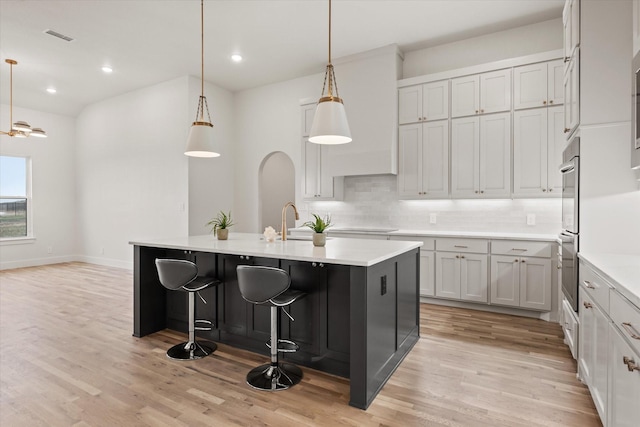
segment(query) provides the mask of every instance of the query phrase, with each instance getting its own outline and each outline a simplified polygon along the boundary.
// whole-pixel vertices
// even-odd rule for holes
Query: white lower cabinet
[[[577,359],[578,355],[578,344],[579,324],[576,312],[573,309],[571,305],[567,300],[563,298],[561,323],[565,339],[564,341],[569,348],[574,359]]]
[[[460,239],[436,239],[435,266],[435,296],[445,298],[484,303],[488,303],[488,293],[487,254],[488,242],[484,240]],[[453,250],[457,252],[448,252]]]
[[[601,419],[606,426],[607,416],[607,379],[608,343],[609,322],[606,314],[590,297],[581,286],[579,293],[579,312],[580,330],[579,345],[578,372],[581,379],[589,388],[593,400]]]
[[[608,385],[609,391],[608,398],[609,410],[608,427],[636,427],[640,421],[640,354],[634,351],[613,323],[611,324],[609,334],[610,343],[609,372],[609,380]]]

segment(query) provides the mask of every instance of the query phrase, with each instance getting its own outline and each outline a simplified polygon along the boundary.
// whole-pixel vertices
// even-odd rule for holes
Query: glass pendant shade
[[[313,143],[331,145],[344,144],[352,141],[350,130],[348,123],[344,106],[341,100],[337,98],[328,99],[322,98],[318,104],[310,132],[309,141]]]
[[[190,129],[188,137],[186,149],[184,154],[188,156],[208,158],[221,156],[220,154],[214,151],[213,124],[206,122],[194,122]]]

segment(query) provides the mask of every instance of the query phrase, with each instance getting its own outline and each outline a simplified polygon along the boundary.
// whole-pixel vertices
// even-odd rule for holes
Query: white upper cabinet
[[[480,113],[484,114],[496,112],[509,111],[511,108],[511,69],[507,69],[486,73],[480,74]]]
[[[451,117],[458,117],[476,115],[480,113],[480,84],[478,75],[473,75],[457,78],[451,80],[451,91],[452,95],[451,110]]]
[[[459,117],[505,111],[511,110],[511,70],[507,69],[457,78],[451,80],[452,99],[451,112],[451,117]]]
[[[404,199],[437,198],[448,198],[449,132],[447,119],[422,124],[404,125],[399,128],[399,171],[398,176],[399,196]]]
[[[580,43],[580,0],[566,0],[563,11],[564,41],[564,54],[566,62],[572,56],[575,49]]]
[[[301,133],[303,137],[307,137],[310,135],[310,131],[315,113],[316,108],[316,104],[309,104],[301,106]]]
[[[404,124],[429,121],[447,119],[449,114],[449,84],[448,80],[444,80],[425,84],[400,88],[398,92],[399,114],[399,124]]]
[[[513,158],[514,178],[514,197],[524,197],[561,196],[561,176],[558,168],[562,161],[562,152],[564,148],[563,119],[563,111],[561,106],[548,108],[517,111],[513,114],[514,130]]]
[[[514,100],[514,109],[520,109],[542,107],[558,104],[562,104],[564,95],[563,90],[563,78],[564,64],[562,60],[533,64],[514,68],[514,88],[513,92]]]
[[[577,47],[573,55],[567,63],[567,67],[565,71],[563,84],[564,92],[564,128],[565,138],[569,139],[573,132],[578,127],[580,120],[580,96],[579,73],[580,49]]]
[[[633,28],[633,55],[635,56],[640,50],[640,0],[633,0],[632,10]]]
[[[492,198],[509,197],[511,192],[511,126],[511,113],[502,113],[475,117],[456,119],[452,120],[451,155],[451,193],[453,197],[464,198],[475,198],[479,197]]]

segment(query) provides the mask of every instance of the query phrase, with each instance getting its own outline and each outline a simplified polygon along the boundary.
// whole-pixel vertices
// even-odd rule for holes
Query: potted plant
[[[325,246],[326,242],[326,237],[325,230],[331,226],[332,226],[331,219],[328,214],[323,218],[316,214],[312,214],[315,219],[314,221],[307,221],[302,225],[308,227],[314,231],[313,238],[313,242],[314,246]]]
[[[227,240],[229,228],[234,225],[231,216],[231,212],[226,213],[222,211],[220,211],[217,216],[207,223],[206,225],[212,227],[212,231],[214,235],[220,240]]]

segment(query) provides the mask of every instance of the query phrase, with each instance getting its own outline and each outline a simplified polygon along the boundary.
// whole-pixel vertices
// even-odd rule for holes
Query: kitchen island
[[[228,241],[217,240],[211,235],[160,239],[148,239],[130,242],[134,247],[134,336],[141,337],[166,328],[187,331],[186,293],[167,291],[159,282],[155,266],[155,258],[189,259],[197,264],[201,275],[214,275],[224,284],[202,292],[207,304],[197,301],[197,318],[213,321],[213,331],[199,333],[200,337],[268,355],[269,324],[269,307],[253,305],[243,300],[238,289],[236,271],[237,265],[262,265],[282,268],[289,272],[293,287],[307,292],[306,296],[292,304],[289,311],[296,321],[292,322],[283,314],[280,318],[280,337],[295,341],[301,347],[297,353],[284,353],[283,359],[350,379],[350,405],[366,409],[419,338],[419,242],[399,241],[371,241],[342,238],[328,239],[325,247],[314,247],[310,241],[294,240],[267,242],[258,234],[230,233]]]

